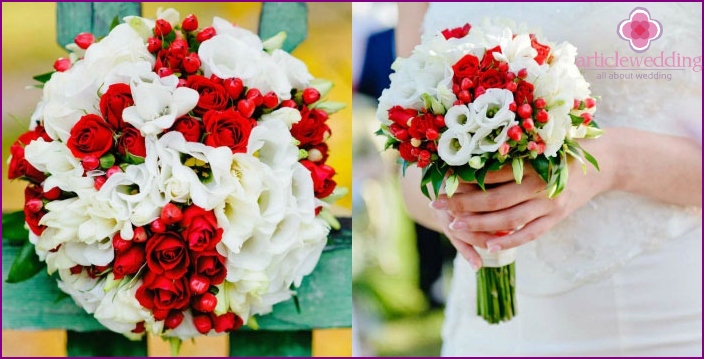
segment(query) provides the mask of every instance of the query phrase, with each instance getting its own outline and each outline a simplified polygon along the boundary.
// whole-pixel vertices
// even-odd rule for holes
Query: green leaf
[[[109,28],[111,32],[117,25],[119,25],[120,21],[119,17],[117,16],[115,16],[112,21]]]
[[[41,84],[48,82],[51,77],[55,71],[51,71],[46,73],[34,76],[33,79],[37,81],[43,83]]]
[[[409,161],[403,160],[402,161],[402,174],[405,178],[407,168],[409,167],[410,163]]]
[[[448,197],[452,197],[456,191],[459,185],[459,182],[458,175],[454,174],[448,177],[445,183],[445,190]]]
[[[393,147],[393,146],[399,141],[392,137],[388,137],[386,142],[385,145],[384,150],[386,150]]]
[[[515,180],[517,184],[521,184],[522,179],[524,170],[523,167],[523,159],[517,157],[512,159],[512,170],[514,177]]]
[[[484,182],[486,175],[488,171],[488,167],[484,167],[476,172],[475,174],[477,183],[482,190],[486,191],[485,185]]]
[[[448,168],[446,166],[445,170],[441,170],[437,165],[430,170],[431,174],[431,183],[433,187],[435,198],[437,198],[445,176],[445,174]]]
[[[584,118],[580,117],[582,116],[577,116],[570,114],[570,115],[572,126],[576,126],[580,125],[584,122]]]
[[[34,245],[27,241],[20,250],[13,262],[9,271],[6,281],[8,283],[18,283],[31,278],[42,270],[46,265],[45,263],[40,261],[35,251]]]
[[[54,304],[56,304],[64,300],[65,299],[70,297],[70,295],[62,291],[60,292],[59,292],[55,300],[54,299]]]
[[[378,136],[382,136],[385,135],[384,130],[380,128],[380,129],[375,132],[373,133]]]
[[[142,157],[130,154],[131,153],[127,152],[125,157],[125,161],[126,163],[138,165],[144,163],[145,159]],[[101,168],[102,166],[102,157],[101,159]],[[113,163],[114,165],[114,160]]]
[[[592,164],[597,170],[597,171],[601,171],[600,170],[597,160],[588,152],[582,148],[582,152],[584,156],[584,158]]]
[[[301,310],[299,301],[298,296],[294,294],[292,297],[293,297],[294,304],[296,309],[296,312],[299,314],[301,314]]]
[[[549,182],[550,178],[550,170],[551,164],[550,160],[543,155],[541,155],[530,161],[531,165],[541,178],[547,183]]]
[[[24,226],[25,220],[25,216],[23,211],[15,211],[17,212],[5,213],[2,216],[2,234],[3,238],[13,241],[25,242],[28,241],[29,236],[29,232]]]
[[[466,165],[462,165],[464,166],[456,167],[454,168],[454,172],[463,180],[467,182],[472,182],[476,180],[475,172],[478,171]]]

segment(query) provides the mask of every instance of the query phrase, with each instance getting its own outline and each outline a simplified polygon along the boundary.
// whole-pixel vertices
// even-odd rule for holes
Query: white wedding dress
[[[517,317],[507,323],[489,325],[476,315],[475,274],[463,258],[457,257],[443,332],[443,356],[551,356],[555,355],[702,356],[702,241],[701,209],[678,207],[628,193],[610,192],[597,197],[540,238],[518,249],[517,265]],[[645,4],[651,15],[662,24],[663,33],[645,53],[637,54],[616,33],[617,26],[638,4],[610,3],[545,3],[541,4],[477,3],[432,3],[427,13],[424,25],[424,36],[466,23],[477,24],[487,17],[513,19],[522,30],[542,29],[542,34],[552,42],[569,41],[577,47],[579,55],[592,55],[596,52],[609,56],[617,51],[620,56],[658,56],[662,50],[667,57],[673,52],[701,60],[702,22],[702,4]],[[602,97],[595,117],[604,128],[620,126],[697,139],[701,144],[701,125],[702,71],[694,72],[691,67],[684,70],[654,72],[671,75],[671,79],[623,80],[597,79],[601,71],[583,71],[593,93]]]

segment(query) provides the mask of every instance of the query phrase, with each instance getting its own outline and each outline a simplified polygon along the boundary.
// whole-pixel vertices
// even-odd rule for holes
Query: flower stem
[[[502,321],[507,321],[511,319],[516,315],[515,296],[515,263],[510,264],[502,267],[483,267],[477,273],[477,314],[486,320],[489,324],[497,324]]]

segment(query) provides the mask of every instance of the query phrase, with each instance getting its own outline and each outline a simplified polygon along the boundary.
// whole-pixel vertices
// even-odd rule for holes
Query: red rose
[[[490,49],[487,49],[481,61],[481,68],[486,69],[490,67],[498,67],[499,61],[495,60],[493,53],[501,53],[501,49],[499,45],[498,45]]]
[[[201,116],[209,110],[224,110],[227,106],[229,98],[228,94],[223,85],[217,82],[200,75],[192,75],[188,77],[186,86],[195,90],[199,93],[199,99],[197,105],[193,110],[197,115]]]
[[[316,109],[310,110],[305,107],[301,111],[301,120],[292,126],[291,131],[292,136],[298,140],[301,147],[322,143],[325,140],[326,132],[329,136],[330,130],[329,126],[325,122],[328,118],[328,114],[322,110]]]
[[[139,130],[130,125],[127,125],[124,130],[117,142],[117,149],[120,154],[124,156],[128,153],[133,156],[146,157],[145,138],[141,134]]]
[[[333,191],[335,189],[336,183],[332,178],[335,174],[334,169],[326,165],[317,165],[310,161],[306,160],[303,160],[299,162],[304,165],[311,173],[311,176],[313,180],[314,192],[316,198],[324,198],[330,195]]]
[[[476,75],[479,68],[479,61],[477,57],[471,54],[467,54],[456,63],[452,67],[455,79],[472,78]]]
[[[38,211],[33,211],[30,206],[24,206],[25,221],[32,232],[37,236],[41,235],[44,230],[47,227],[38,223],[47,211],[43,208]],[[42,187],[34,184],[29,184],[25,189],[25,204],[31,200],[41,200],[43,195]]]
[[[465,37],[469,32],[472,26],[468,23],[464,25],[464,26],[451,29],[446,29],[441,31],[446,40],[448,40],[451,38],[457,38],[459,39]]]
[[[521,105],[527,103],[532,105],[533,99],[533,94],[534,86],[530,83],[526,81],[522,80],[517,84],[517,88],[514,94],[514,99],[517,105]]]
[[[494,88],[503,88],[505,81],[505,73],[500,72],[494,69],[491,69],[484,71],[480,74],[479,79],[479,85],[485,89]]]
[[[162,233],[156,233],[147,241],[146,250],[147,261],[150,271],[170,279],[178,279],[182,277],[186,274],[190,261],[186,244],[178,234],[173,232],[166,232]]]
[[[145,249],[143,245],[134,244],[126,250],[122,251],[116,251],[113,268],[113,272],[115,279],[119,280],[120,279],[127,275],[131,275],[137,273],[144,263],[145,259]]]
[[[183,116],[178,118],[173,125],[168,131],[177,131],[182,133],[186,141],[191,142],[200,142],[202,136],[203,130],[203,125],[198,119],[188,116]]]
[[[190,300],[190,292],[187,283],[186,277],[182,276],[181,278],[171,279],[153,272],[147,271],[142,284],[137,290],[135,294],[136,298],[143,307],[150,309],[153,313],[156,320],[165,320],[171,310],[183,310],[187,308]]]
[[[247,146],[249,137],[253,127],[257,124],[253,120],[243,117],[240,113],[232,109],[222,111],[213,110],[206,112],[203,118],[206,134],[204,138],[204,144],[214,147],[226,146],[230,148],[233,153],[243,153],[247,151]]]
[[[328,157],[328,145],[324,142],[318,144],[305,147],[304,149],[309,153],[307,159],[317,164],[323,164],[327,161]]]
[[[405,109],[400,106],[393,106],[389,111],[389,119],[403,128],[408,128],[408,121],[412,118],[418,115],[418,111],[414,109]]]
[[[103,117],[108,124],[112,127],[114,131],[122,130],[125,125],[122,115],[123,110],[126,108],[134,105],[130,87],[128,84],[118,83],[109,86],[106,92],[102,96],[100,100],[100,110]]]
[[[411,125],[408,130],[409,135],[414,138],[419,139],[426,139],[426,133],[428,129],[433,129],[438,130],[435,126],[435,116],[429,113],[425,113],[425,114],[417,116],[412,120]]]
[[[413,147],[410,142],[411,141],[405,141],[400,144],[399,147],[400,156],[405,160],[409,162],[413,162],[417,160],[417,156],[413,156],[412,152],[410,151],[414,148]]]
[[[94,156],[98,158],[110,150],[113,144],[113,133],[108,125],[99,115],[89,114],[83,116],[74,126],[71,130],[69,140],[68,138],[67,146],[75,157],[81,159],[87,156]]]
[[[206,250],[208,251],[194,252],[192,255],[192,265],[194,269],[194,272],[210,279],[210,285],[216,285],[222,283],[225,278],[227,273],[225,256],[224,257],[214,250]]]
[[[175,56],[167,49],[161,49],[157,54],[154,69],[156,71],[162,68],[166,68],[178,71],[180,68],[183,57]]]
[[[46,179],[46,175],[33,167],[30,163],[26,161],[24,154],[24,148],[31,142],[40,138],[44,139],[47,142],[52,142],[51,138],[46,133],[43,127],[40,125],[33,130],[22,134],[13,144],[10,148],[11,158],[8,171],[8,178],[13,179],[25,176],[24,177],[33,182],[38,184],[42,182]]]
[[[531,40],[531,47],[533,47],[536,51],[537,49],[538,55],[533,59],[540,65],[544,64],[544,63],[548,56],[550,52],[550,47],[546,45],[540,44],[535,36],[536,35],[531,34],[530,36]]]
[[[217,226],[217,220],[213,211],[207,211],[195,205],[192,205],[183,211],[183,218],[180,224],[184,227],[183,236],[191,251],[210,251],[215,249],[215,246],[221,241],[223,230]]]

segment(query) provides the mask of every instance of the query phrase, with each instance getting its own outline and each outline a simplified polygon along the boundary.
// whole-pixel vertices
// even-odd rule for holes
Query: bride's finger
[[[485,192],[480,190],[475,190],[462,193],[458,193],[449,198],[445,198],[447,208],[456,215],[460,213],[485,212],[496,211],[509,208],[533,198],[539,195],[544,188],[544,184],[541,179],[533,177],[528,177],[521,185],[517,185],[513,182],[500,185],[494,188],[489,189]]]
[[[462,241],[454,239],[448,236],[448,238],[452,244],[463,257],[467,260],[474,271],[478,271],[481,268],[482,264],[481,258],[476,251],[472,246]]]
[[[548,201],[541,199],[533,199],[503,210],[497,211],[478,213],[473,213],[470,215],[462,214],[458,216],[451,222],[450,227],[455,230],[465,230],[475,232],[483,232],[512,231],[523,226],[548,213],[551,207]]]
[[[503,250],[519,246],[529,242],[537,238],[552,227],[556,220],[550,214],[536,219],[529,223],[519,230],[507,235],[490,240],[486,242],[487,247],[496,250]]]

